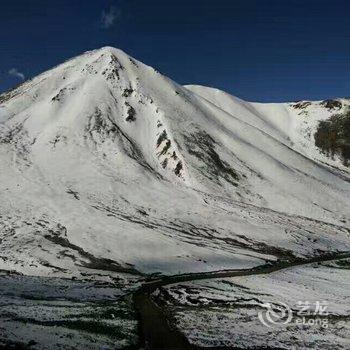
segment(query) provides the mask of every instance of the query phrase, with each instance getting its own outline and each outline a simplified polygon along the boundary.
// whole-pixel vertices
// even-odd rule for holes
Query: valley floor
[[[149,349],[262,349],[345,349],[349,348],[350,331],[349,294],[350,282],[347,277],[350,266],[350,254],[343,253],[287,263],[270,264],[247,270],[235,270],[148,278],[130,290],[123,291],[108,283],[86,282],[55,278],[29,277],[6,273],[0,274],[0,349],[74,349],[78,348],[93,349],[140,349],[145,346]],[[278,319],[276,324],[263,324],[259,316],[265,309],[267,303],[271,304],[274,311],[278,312],[279,305],[289,305],[293,317],[288,323]],[[301,301],[311,306],[327,302],[325,313],[314,316],[310,313],[305,316],[305,324],[298,323],[300,318],[298,306]]]

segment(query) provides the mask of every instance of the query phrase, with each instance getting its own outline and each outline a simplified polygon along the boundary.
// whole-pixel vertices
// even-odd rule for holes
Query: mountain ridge
[[[313,133],[319,120],[329,118],[333,111],[319,102],[307,104],[262,104],[246,102],[216,89],[197,86],[182,86],[117,49],[105,46],[67,61],[0,96],[0,158],[3,165],[0,175],[1,247],[0,268],[28,274],[98,278],[120,278],[126,282],[135,279],[127,273],[172,273],[256,266],[265,260],[288,259],[348,249],[350,202],[349,170],[337,159],[329,159],[314,146]],[[348,100],[341,100],[341,108],[335,110],[342,111],[348,107]]]

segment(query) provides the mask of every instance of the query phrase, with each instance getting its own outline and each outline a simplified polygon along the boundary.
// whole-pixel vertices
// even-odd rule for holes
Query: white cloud
[[[106,29],[112,27],[115,23],[117,19],[118,19],[120,15],[120,11],[114,6],[111,6],[107,11],[103,10],[101,16],[101,23],[102,27]]]
[[[9,70],[8,73],[9,74],[12,76],[16,77],[22,80],[25,80],[25,75],[16,68],[13,68]]]

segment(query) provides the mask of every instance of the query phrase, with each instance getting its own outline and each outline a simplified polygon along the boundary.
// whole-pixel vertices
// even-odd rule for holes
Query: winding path
[[[151,294],[156,290],[161,287],[181,282],[191,282],[196,280],[255,275],[266,274],[289,268],[313,263],[350,258],[350,252],[326,254],[320,256],[307,259],[298,259],[291,262],[280,262],[258,266],[254,268],[242,270],[225,270],[209,272],[183,274],[160,277],[156,279],[147,281],[141,288],[134,293],[133,298],[135,306],[139,313],[140,329],[140,342],[145,350],[189,349],[201,349],[200,347],[190,344],[183,334],[169,324],[167,316],[167,310],[157,305],[151,297]]]

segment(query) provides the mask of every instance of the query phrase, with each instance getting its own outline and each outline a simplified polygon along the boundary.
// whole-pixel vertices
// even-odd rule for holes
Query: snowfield
[[[156,71],[115,48],[105,47],[71,59],[0,96],[0,270],[29,276],[67,278],[79,281],[113,284],[121,296],[136,288],[150,274],[173,274],[230,269],[245,269],[279,260],[289,261],[331,253],[350,251],[350,172],[339,159],[326,157],[315,145],[313,137],[319,122],[350,108],[350,100],[340,99],[333,103],[323,101],[274,104],[249,103],[216,89],[199,86],[181,86]]]
[[[173,285],[163,289],[158,297],[168,304],[176,324],[194,344],[205,347],[211,347],[234,346],[240,349],[258,348],[263,345],[273,349],[348,349],[350,345],[350,323],[349,311],[350,299],[348,291],[350,287],[349,274],[349,260],[340,260],[340,264],[331,263],[317,264],[285,270],[268,275],[238,277]],[[281,302],[288,305],[294,314],[291,322],[287,324],[278,323],[269,328],[260,322],[257,316],[264,308],[265,303],[271,303],[275,311]],[[313,316],[317,303],[323,303],[325,307],[324,314]],[[297,324],[302,317],[311,320],[310,324]],[[306,304],[309,308],[304,310]]]

